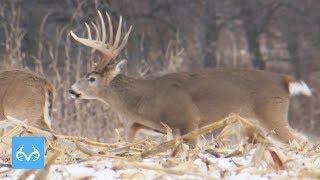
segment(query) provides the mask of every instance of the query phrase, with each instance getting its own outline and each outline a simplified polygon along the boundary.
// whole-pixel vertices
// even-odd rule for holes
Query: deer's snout
[[[70,94],[72,98],[80,98],[81,94],[71,89],[69,90],[69,94]]]

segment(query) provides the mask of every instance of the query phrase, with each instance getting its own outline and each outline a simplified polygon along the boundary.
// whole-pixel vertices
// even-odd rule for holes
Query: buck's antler
[[[77,41],[85,45],[97,50],[103,54],[103,56],[98,64],[95,68],[99,70],[99,69],[103,69],[110,61],[111,60],[116,58],[125,46],[128,40],[128,38],[132,28],[132,25],[126,33],[123,39],[120,44],[121,33],[122,23],[122,16],[120,16],[120,18],[117,31],[116,33],[115,40],[113,40],[113,28],[112,24],[111,19],[108,13],[106,11],[107,20],[108,18],[109,32],[109,39],[107,43],[106,40],[106,32],[105,23],[102,15],[100,11],[98,11],[98,13],[101,25],[102,33],[102,37],[101,35],[96,24],[92,23],[91,23],[95,30],[96,38],[97,39],[92,39],[92,36],[90,27],[86,22],[85,24],[88,34],[88,38],[81,38],[79,37],[71,31],[70,32],[71,36]]]

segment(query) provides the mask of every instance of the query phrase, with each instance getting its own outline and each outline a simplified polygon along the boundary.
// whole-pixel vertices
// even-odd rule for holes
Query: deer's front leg
[[[129,142],[133,142],[134,139],[137,132],[138,131],[141,129],[146,128],[146,127],[138,123],[133,123],[129,129],[127,133],[127,141]]]

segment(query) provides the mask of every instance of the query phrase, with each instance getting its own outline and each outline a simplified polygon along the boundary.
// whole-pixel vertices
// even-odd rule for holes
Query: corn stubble
[[[229,170],[219,168],[213,160],[216,158],[230,158],[233,162],[236,168],[233,172],[240,173],[246,172],[253,175],[266,176],[271,173],[287,172],[283,175],[278,177],[293,177],[297,178],[301,177],[318,178],[320,173],[315,162],[320,154],[320,146],[302,141],[294,140],[288,145],[279,143],[268,137],[269,133],[264,133],[261,129],[248,121],[236,115],[231,115],[226,118],[206,126],[182,136],[174,137],[170,128],[167,127],[167,133],[160,143],[148,138],[142,141],[134,143],[130,143],[122,141],[112,144],[97,142],[83,137],[58,134],[54,132],[44,131],[34,127],[26,125],[24,122],[11,118],[3,122],[13,127],[3,133],[0,139],[1,151],[1,167],[10,166],[10,152],[11,136],[16,135],[41,135],[45,137],[46,141],[46,158],[44,171],[31,170],[22,172],[19,176],[19,179],[24,179],[30,176],[34,176],[40,179],[46,179],[50,174],[50,169],[52,165],[60,165],[85,163],[86,166],[93,167],[97,166],[98,162],[104,159],[110,159],[112,162],[112,170],[123,171],[119,178],[140,178],[144,176],[138,171],[154,171],[154,177],[162,177],[166,176],[173,177],[190,176],[200,178],[213,178],[210,172],[214,170],[219,170],[221,178],[230,175]],[[219,129],[222,129],[217,137],[203,139],[199,145],[195,148],[189,148],[189,146],[183,143],[183,139],[194,138],[202,138],[202,136]],[[250,129],[255,135],[254,143],[250,143],[241,130],[243,129]],[[9,169],[0,170],[0,176],[9,176],[13,174],[15,170]],[[250,156],[252,157],[249,163],[236,162],[235,158]],[[195,162],[200,160],[205,166],[205,170],[199,168]],[[234,135],[241,141],[231,141]],[[144,161],[150,161],[153,163],[147,163]],[[132,171],[124,171],[130,169]]]

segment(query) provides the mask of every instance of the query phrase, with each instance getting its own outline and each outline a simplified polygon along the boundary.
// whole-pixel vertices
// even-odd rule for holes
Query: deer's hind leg
[[[0,105],[0,121],[6,120],[7,119],[5,115],[4,114],[4,109],[2,105]],[[2,127],[0,124],[0,137],[4,135],[7,130],[8,126],[7,128],[7,125],[3,125]]]
[[[258,104],[260,104],[255,107],[255,112],[259,121],[263,127],[264,129],[265,127],[268,131],[272,131],[276,132],[274,137],[285,143],[288,143],[295,138],[295,132],[290,126],[287,118],[288,114],[289,98],[285,97],[286,98],[280,97],[271,97],[273,98],[264,99],[263,102],[259,102]]]
[[[186,122],[180,129],[180,134],[183,135],[187,134],[193,131],[198,129],[199,127],[200,121],[201,123],[202,118],[197,106],[195,104],[191,103],[186,108],[185,114]],[[194,147],[196,147],[197,146],[199,141],[199,137],[190,137],[192,138],[184,139],[184,140],[186,143]]]

